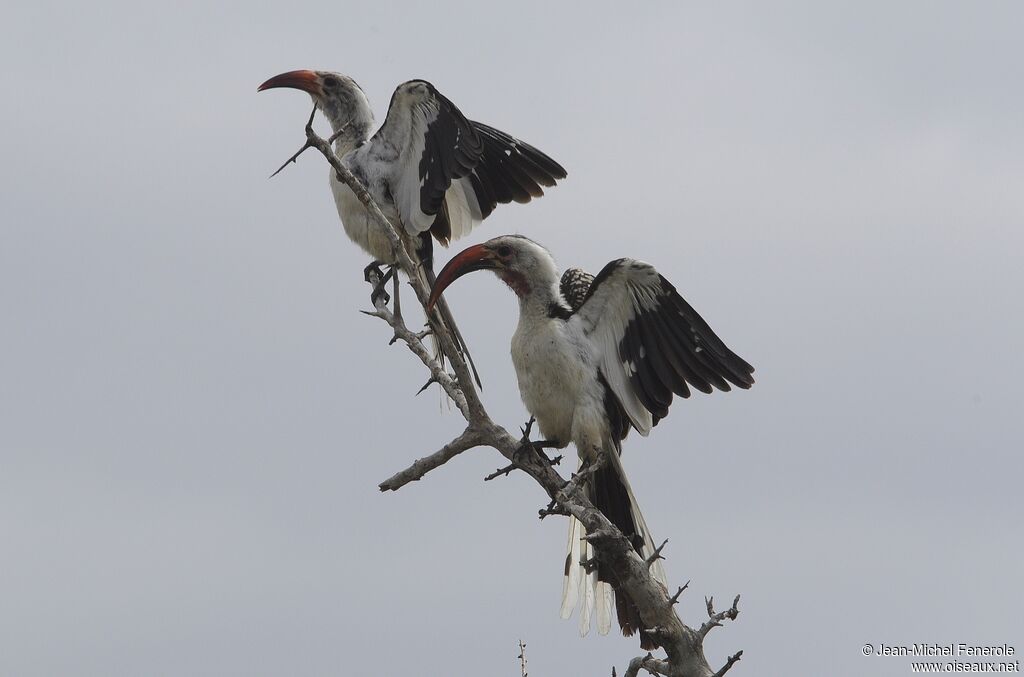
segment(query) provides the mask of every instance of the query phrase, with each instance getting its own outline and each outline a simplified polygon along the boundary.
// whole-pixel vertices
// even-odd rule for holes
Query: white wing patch
[[[622,405],[633,425],[641,435],[647,436],[653,426],[652,416],[630,386],[629,379],[636,371],[637,365],[620,353],[619,346],[627,327],[638,311],[656,306],[656,295],[662,281],[656,270],[647,263],[629,259],[623,259],[615,263],[616,267],[602,280],[596,281],[598,285],[570,321],[575,322],[597,347],[601,369],[609,386]]]
[[[451,187],[446,191],[445,198],[447,204],[449,220],[451,229],[451,239],[455,240],[467,235],[483,220],[475,194],[468,178],[462,178],[452,182]]]
[[[425,180],[421,178],[419,166],[423,155],[427,128],[438,117],[439,109],[436,101],[431,97],[429,89],[416,82],[399,85],[386,124],[390,124],[392,112],[396,114],[395,131],[401,133],[392,141],[399,152],[390,180],[394,200],[406,228],[410,233],[417,234],[429,230],[436,216],[423,213],[420,207],[420,194]]]
[[[481,152],[467,143],[462,126],[469,125],[460,112],[427,82],[414,80],[396,87],[385,123],[371,139],[368,153],[385,168],[386,180],[396,208],[407,231],[414,235],[430,230],[438,214],[423,211],[439,209],[442,193],[432,194],[431,190],[445,191],[443,195],[449,209],[455,211],[458,229],[463,234],[472,228],[473,204],[465,194],[468,186],[464,185],[451,194],[447,183],[455,176],[464,176],[471,166],[471,155]],[[424,190],[430,195],[425,205]]]

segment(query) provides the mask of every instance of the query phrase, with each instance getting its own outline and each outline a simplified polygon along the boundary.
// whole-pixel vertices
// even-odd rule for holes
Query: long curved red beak
[[[486,245],[482,244],[469,247],[452,258],[439,273],[432,288],[427,307],[427,312],[431,311],[434,305],[445,289],[460,277],[470,272],[486,269],[497,269],[497,260],[493,252]]]
[[[310,70],[297,70],[280,74],[269,79],[259,86],[257,91],[262,91],[273,88],[292,88],[302,90],[314,95],[320,96],[323,92],[320,83],[319,78],[315,72]]]

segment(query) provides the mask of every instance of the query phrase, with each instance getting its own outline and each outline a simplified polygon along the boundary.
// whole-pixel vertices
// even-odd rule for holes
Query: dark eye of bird
[[[339,83],[338,79],[332,76],[325,78],[324,83],[326,87],[332,88],[338,85]]]
[[[506,258],[511,255],[511,248],[508,246],[502,246],[497,249],[499,257]]]

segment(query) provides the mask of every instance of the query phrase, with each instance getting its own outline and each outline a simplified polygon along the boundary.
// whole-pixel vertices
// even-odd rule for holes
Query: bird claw
[[[382,299],[385,306],[391,301],[391,297],[379,284],[372,292],[370,297],[371,303],[375,308],[377,305],[378,299]]]
[[[383,271],[380,269],[384,262],[374,260],[364,268],[364,280],[369,283],[377,283],[383,276]]]
[[[520,444],[515,453],[517,455],[527,448],[532,448],[534,452],[547,461],[551,465],[556,465],[561,462],[562,456],[551,459],[543,452],[547,449],[557,449],[563,446],[554,441],[548,440],[531,441],[530,437],[533,426],[536,421],[535,417],[531,416],[524,426],[521,426],[522,438],[521,436]]]
[[[387,283],[395,273],[394,266],[390,266],[387,272],[381,271],[382,262],[378,261],[374,261],[364,268],[364,280],[374,286],[370,298],[372,306],[377,307],[378,300],[383,299],[383,305],[390,303],[391,297],[385,289]]]

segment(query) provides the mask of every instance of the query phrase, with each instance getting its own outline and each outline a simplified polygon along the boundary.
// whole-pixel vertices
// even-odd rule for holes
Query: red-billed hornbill
[[[559,279],[555,262],[546,249],[526,237],[513,235],[498,237],[457,254],[440,272],[430,298],[433,302],[458,277],[475,270],[492,269],[519,297],[520,319],[510,345],[522,400],[548,443],[560,449],[573,441],[582,464],[597,464],[587,486],[589,499],[631,540],[641,557],[651,556],[655,546],[620,463],[621,443],[631,426],[644,436],[667,414],[674,395],[689,397],[691,387],[709,394],[715,388],[728,392],[730,384],[746,389],[753,384],[753,367],[730,350],[666,279],[647,263],[625,258],[610,262],[595,278],[579,269],[570,269]],[[615,585],[610,572],[598,561],[596,571],[579,564],[595,556],[578,521],[571,519],[561,615],[569,618],[579,598],[581,603],[580,628],[583,635],[590,628],[590,615],[596,606],[599,631],[605,634],[610,626],[610,603]],[[639,630],[642,648],[656,648],[656,640],[644,631],[637,608],[617,589],[614,593],[618,621],[625,636]],[[652,568],[657,579],[667,586],[659,561]]]
[[[336,155],[369,192],[391,222],[400,225],[417,240],[417,254],[430,285],[433,281],[431,235],[446,247],[449,241],[466,235],[500,203],[526,203],[567,175],[563,167],[538,149],[488,125],[470,120],[429,82],[414,79],[396,87],[384,124],[371,136],[375,118],[363,90],[348,76],[326,71],[296,70],[278,75],[261,84],[257,91],[283,87],[307,91],[332,126]],[[383,291],[383,285],[394,273],[395,259],[387,236],[353,192],[330,171],[330,184],[346,234],[374,258],[366,273],[384,264],[392,266],[375,290],[374,297]],[[443,300],[437,307],[461,350],[468,356],[465,345]]]

